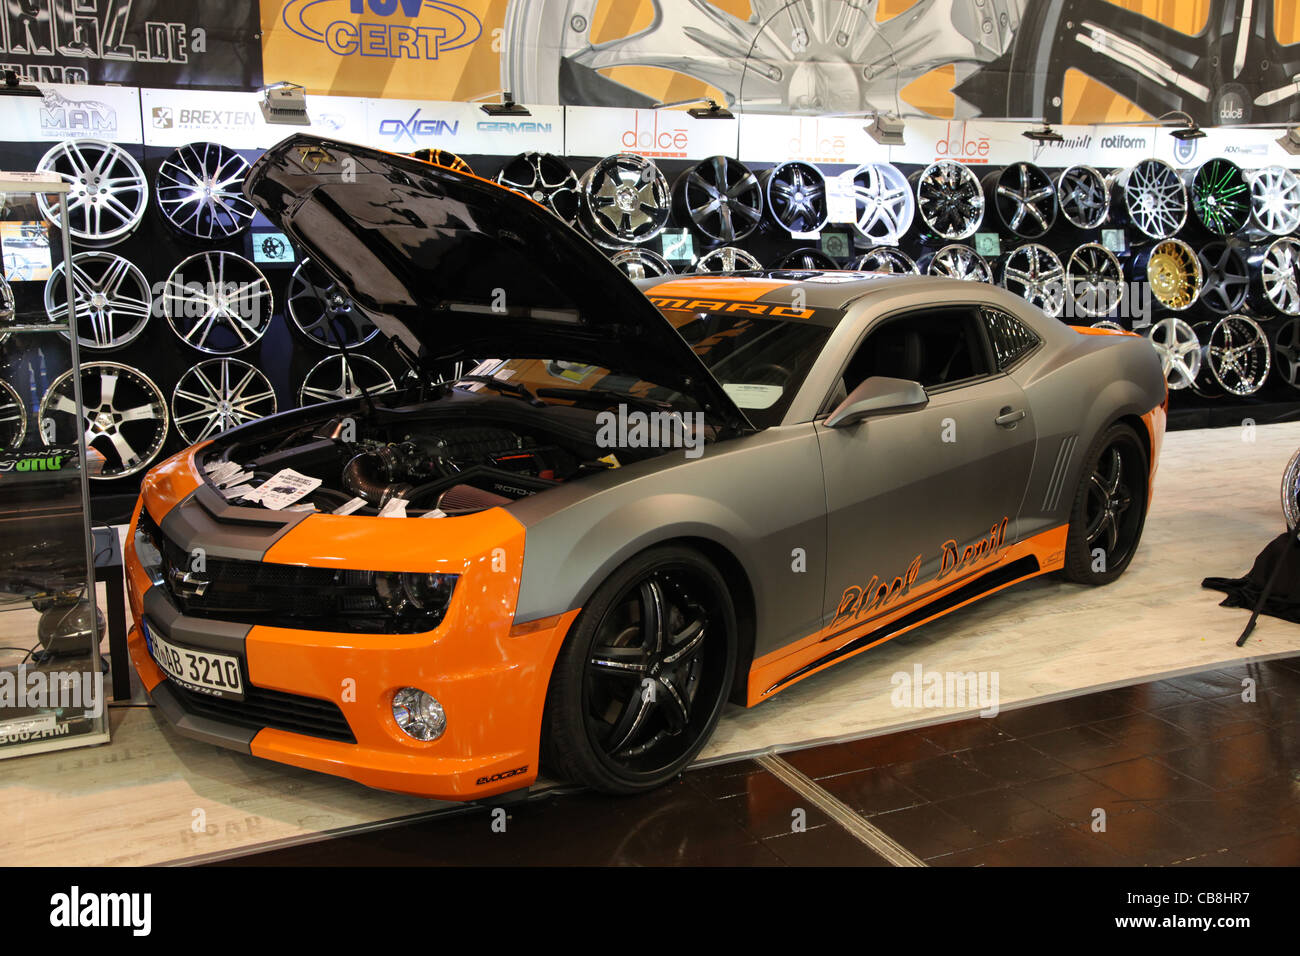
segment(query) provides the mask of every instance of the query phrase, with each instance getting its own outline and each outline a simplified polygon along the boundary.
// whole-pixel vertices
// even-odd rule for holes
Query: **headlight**
[[[375,592],[382,605],[395,617],[407,619],[421,619],[429,628],[436,627],[442,620],[450,603],[458,577],[456,574],[419,572],[415,573],[377,572],[374,577]]]
[[[143,522],[138,520],[133,542],[137,558],[153,584],[161,584],[163,580],[163,558],[159,549],[150,535],[142,526]]]
[[[436,741],[446,729],[446,718],[444,710],[438,700],[431,695],[417,688],[405,687],[397,691],[393,698],[392,709],[394,718],[398,725],[408,736],[421,741]]]

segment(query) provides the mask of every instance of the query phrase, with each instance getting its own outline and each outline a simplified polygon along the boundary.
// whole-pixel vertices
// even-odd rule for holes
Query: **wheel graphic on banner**
[[[217,358],[203,361],[193,366],[181,376],[172,394],[171,411],[177,432],[190,444],[201,442],[219,433],[275,413],[278,407],[275,392],[266,376],[252,365],[234,358]]]
[[[268,282],[263,274],[253,263],[234,253],[222,252],[205,252],[186,258],[175,268],[167,281],[163,295],[163,311],[177,335],[192,348],[211,354],[229,354],[248,348],[257,343],[269,328],[273,309],[273,296]]]
[[[387,370],[375,360],[367,356],[335,354],[320,361],[306,373],[298,391],[299,405],[305,406],[358,397],[364,391],[372,395],[396,391],[396,385]]]
[[[153,312],[152,291],[143,273],[125,258],[109,252],[92,251],[75,254],[72,259],[75,323],[80,347],[103,350],[119,348],[132,342],[144,331]],[[51,321],[62,324],[68,320],[64,263],[58,263],[44,287],[44,307]]]
[[[52,423],[52,428],[41,428],[41,437],[46,445],[66,446],[75,444],[78,430],[84,431],[85,445],[99,452],[105,459],[101,472],[90,474],[91,480],[105,480],[132,475],[146,468],[157,456],[165,443],[169,421],[166,398],[156,384],[145,373],[118,363],[98,361],[82,365],[80,381],[84,409],[78,410],[71,369],[53,380],[40,404],[39,420]]]
[[[111,245],[121,240],[134,231],[143,218],[148,203],[148,188],[143,170],[138,162],[122,148],[106,141],[94,139],[75,139],[61,142],[49,149],[37,164],[37,173],[53,173],[69,185],[67,204],[70,235],[74,239],[93,244]],[[59,221],[58,205],[50,203],[46,193],[37,193],[38,203],[42,216],[57,226]]]
[[[570,226],[575,223],[579,212],[579,186],[578,177],[565,160],[552,154],[532,151],[520,153],[507,162],[495,178],[497,183],[522,194],[545,206]]]
[[[243,182],[251,166],[238,152],[216,143],[200,142],[178,147],[160,165],[155,182],[155,197],[164,216],[173,228],[185,235],[202,240],[222,240],[236,236],[250,225],[256,209],[243,193]]]
[[[315,344],[332,349],[356,347],[370,341],[378,332],[377,328],[346,294],[344,289],[310,259],[303,259],[295,269],[290,279],[287,302],[290,319],[299,332]]]
[[[1191,387],[1199,373],[1202,359],[1201,344],[1191,325],[1182,319],[1170,316],[1156,320],[1147,331],[1147,337],[1159,355],[1169,390],[1181,390]]]

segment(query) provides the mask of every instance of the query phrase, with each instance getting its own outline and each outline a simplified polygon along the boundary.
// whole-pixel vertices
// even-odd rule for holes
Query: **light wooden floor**
[[[1246,649],[1233,646],[1247,614],[1217,607],[1221,595],[1199,588],[1204,575],[1241,575],[1265,543],[1283,529],[1277,489],[1287,459],[1300,443],[1300,424],[1259,427],[1250,443],[1235,429],[1175,433],[1167,439],[1143,546],[1126,576],[1106,589],[1086,589],[1049,579],[1024,584],[806,680],[752,711],[733,708],[724,717],[703,759],[788,748],[812,741],[867,735],[948,718],[957,711],[897,709],[890,704],[891,675],[921,665],[927,671],[996,671],[1003,707],[1240,660],[1300,652],[1300,626],[1264,617]],[[307,839],[319,832],[430,811],[436,804],[365,789],[355,784],[228,752],[174,735],[148,708],[118,708],[113,711],[113,742],[108,746],[0,761],[0,864],[142,864],[233,853],[243,846]]]

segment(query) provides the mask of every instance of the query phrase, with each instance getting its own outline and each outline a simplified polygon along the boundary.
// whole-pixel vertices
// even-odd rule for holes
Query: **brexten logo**
[[[472,45],[482,34],[482,23],[475,14],[455,4],[441,0],[287,0],[282,11],[282,21],[289,30],[303,38],[323,45],[335,55],[424,60],[437,60],[441,54]]]

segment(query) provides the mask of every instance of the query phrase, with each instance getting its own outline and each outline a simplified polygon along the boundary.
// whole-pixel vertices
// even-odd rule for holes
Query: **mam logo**
[[[282,22],[292,32],[305,39],[321,44],[338,56],[381,57],[395,59],[437,60],[441,54],[472,45],[482,34],[482,22],[471,12],[445,0],[287,0],[282,10]]]
[[[421,109],[417,108],[407,119],[395,118],[386,118],[379,122],[379,134],[391,138],[396,144],[407,141],[414,145],[418,138],[422,139],[430,137],[453,136],[458,134],[460,120],[450,121],[442,119],[421,117]]]
[[[98,136],[116,133],[118,128],[115,110],[103,102],[89,99],[72,99],[64,96],[55,90],[47,90],[42,95],[42,104],[40,108],[40,125],[44,133],[53,135]]]

